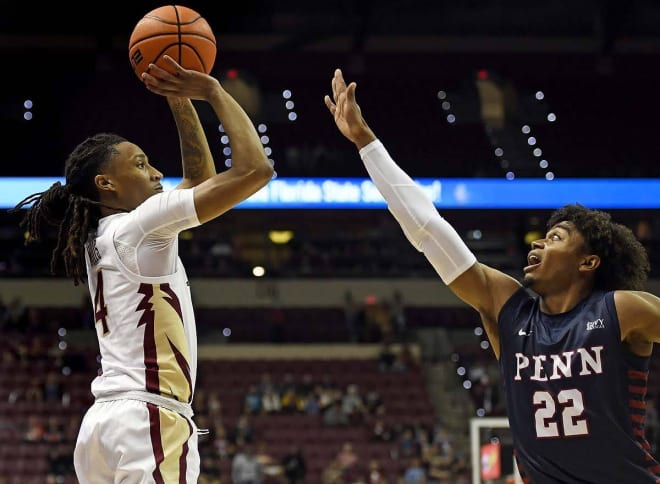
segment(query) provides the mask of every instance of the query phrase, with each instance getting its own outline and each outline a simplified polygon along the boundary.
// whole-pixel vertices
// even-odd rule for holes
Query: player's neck
[[[559,314],[568,312],[589,296],[593,289],[591,286],[571,286],[563,291],[552,292],[541,295],[540,307],[541,311],[547,314]]]

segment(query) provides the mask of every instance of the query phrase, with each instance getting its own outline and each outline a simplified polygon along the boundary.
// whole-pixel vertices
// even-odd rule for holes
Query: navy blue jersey
[[[567,313],[552,315],[541,312],[539,299],[521,288],[506,303],[499,314],[498,327],[501,347],[499,363],[502,372],[506,393],[508,414],[519,468],[524,481],[536,484],[619,484],[630,483],[639,484],[660,482],[660,465],[650,454],[649,445],[644,436],[645,403],[649,358],[636,356],[621,341],[620,329],[612,292],[595,292]]]

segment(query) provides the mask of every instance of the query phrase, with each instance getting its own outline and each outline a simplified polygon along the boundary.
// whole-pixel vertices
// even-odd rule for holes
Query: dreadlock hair
[[[600,265],[596,271],[594,285],[595,289],[610,290],[643,290],[650,271],[650,265],[648,255],[644,247],[629,228],[623,225],[612,221],[610,214],[602,211],[589,209],[579,204],[573,204],[557,209],[550,217],[547,223],[548,229],[562,221],[568,221],[574,224],[585,240],[586,250],[600,257]]]
[[[65,186],[58,181],[45,191],[32,194],[17,204],[11,211],[17,211],[32,203],[20,225],[27,230],[26,245],[42,239],[42,231],[45,225],[59,227],[56,247],[52,252],[50,264],[51,273],[56,274],[62,265],[66,276],[73,279],[74,285],[78,285],[86,275],[86,266],[84,252],[84,246],[89,236],[96,228],[101,215],[99,197],[94,180],[95,176],[106,167],[111,158],[119,153],[114,146],[125,141],[123,137],[110,133],[99,133],[86,139],[78,145],[68,157],[65,164]]]

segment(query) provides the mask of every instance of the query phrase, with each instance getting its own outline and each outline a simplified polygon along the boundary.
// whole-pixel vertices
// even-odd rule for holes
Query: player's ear
[[[593,271],[599,267],[601,260],[598,255],[591,254],[586,256],[581,260],[579,268],[580,271]]]
[[[114,186],[112,182],[107,175],[99,174],[94,177],[94,183],[98,190],[111,191],[115,190]]]

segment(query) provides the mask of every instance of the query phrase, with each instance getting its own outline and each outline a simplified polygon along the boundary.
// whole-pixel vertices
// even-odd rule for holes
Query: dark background
[[[251,114],[255,122],[266,122],[278,176],[365,176],[353,147],[337,131],[321,99],[329,90],[334,67],[342,67],[348,80],[358,81],[358,98],[366,118],[397,160],[414,176],[457,177],[501,177],[514,166],[517,176],[542,177],[550,169],[556,177],[658,177],[658,142],[657,127],[660,38],[660,1],[609,1],[398,1],[270,2],[249,0],[238,2],[186,2],[206,18],[217,36],[218,54],[213,74],[223,80],[228,69],[235,69],[260,101],[260,110]],[[128,39],[135,23],[159,2],[133,2],[81,7],[67,1],[37,6],[29,2],[1,2],[0,45],[3,67],[0,127],[4,143],[1,176],[61,175],[65,156],[85,137],[99,131],[115,131],[138,143],[167,176],[180,175],[176,130],[164,100],[143,88],[128,62]],[[480,104],[474,80],[481,69],[512,94],[519,109],[508,112],[504,138],[523,146],[514,159],[496,157],[493,149],[506,140],[488,133],[480,114]],[[203,104],[200,110],[220,167],[223,159],[216,122]],[[528,123],[544,155],[534,158],[519,130]],[[299,121],[289,123],[280,93],[291,88]],[[457,121],[450,125],[437,97],[438,90],[446,91]],[[33,99],[32,121],[23,120],[23,99]],[[539,158],[549,161],[549,169],[538,169]],[[553,124],[545,120],[550,111],[558,117]],[[546,95],[541,102],[533,97],[538,89]]]
[[[519,177],[659,177],[660,1],[569,1],[341,1],[320,2],[247,0],[239,2],[187,2],[207,19],[216,36],[218,51],[213,73],[247,108],[255,124],[265,123],[277,177],[366,177],[366,172],[353,145],[339,134],[323,102],[335,68],[342,68],[347,79],[359,82],[357,94],[364,116],[398,162],[412,177],[505,177],[508,171]],[[164,99],[147,91],[133,72],[128,59],[128,41],[135,23],[161,2],[132,2],[81,7],[73,3],[0,2],[0,50],[3,84],[0,94],[0,127],[3,161],[0,176],[61,176],[67,154],[86,137],[100,131],[114,131],[139,145],[166,176],[181,175],[177,131]],[[228,265],[209,264],[206,259],[187,260],[192,274],[212,277],[234,275],[250,277],[252,264],[264,262],[271,277],[323,276],[436,277],[431,267],[407,242],[388,211],[293,211],[236,211],[196,231],[197,252],[204,256],[218,240],[229,240],[236,247],[251,247],[254,257],[243,254]],[[543,230],[549,211],[448,211],[443,212],[483,262],[517,273],[524,263],[529,231]],[[16,278],[47,273],[50,251],[26,251],[16,217],[3,214],[1,271]],[[656,278],[660,223],[657,209],[615,211],[614,219],[629,226],[648,248]],[[481,76],[505,97],[500,101],[505,113],[499,128],[481,114],[484,103],[475,81]],[[295,231],[289,259],[278,266],[268,259],[268,229]],[[219,170],[225,167],[218,123],[206,103],[197,103]],[[288,122],[282,91],[290,88],[298,120]],[[23,119],[25,98],[33,101],[31,121]],[[538,144],[530,147],[521,126],[528,125]],[[451,109],[443,109],[438,92],[444,90]],[[469,240],[475,228],[483,232],[482,240]],[[364,235],[368,227],[378,227],[383,233]],[[237,81],[226,78],[231,70],[238,73]],[[192,258],[193,250],[185,247],[182,255]],[[540,157],[531,152],[536,146],[544,150]],[[504,156],[495,155],[496,147],[504,147]],[[455,115],[456,123],[447,122],[447,114]]]

